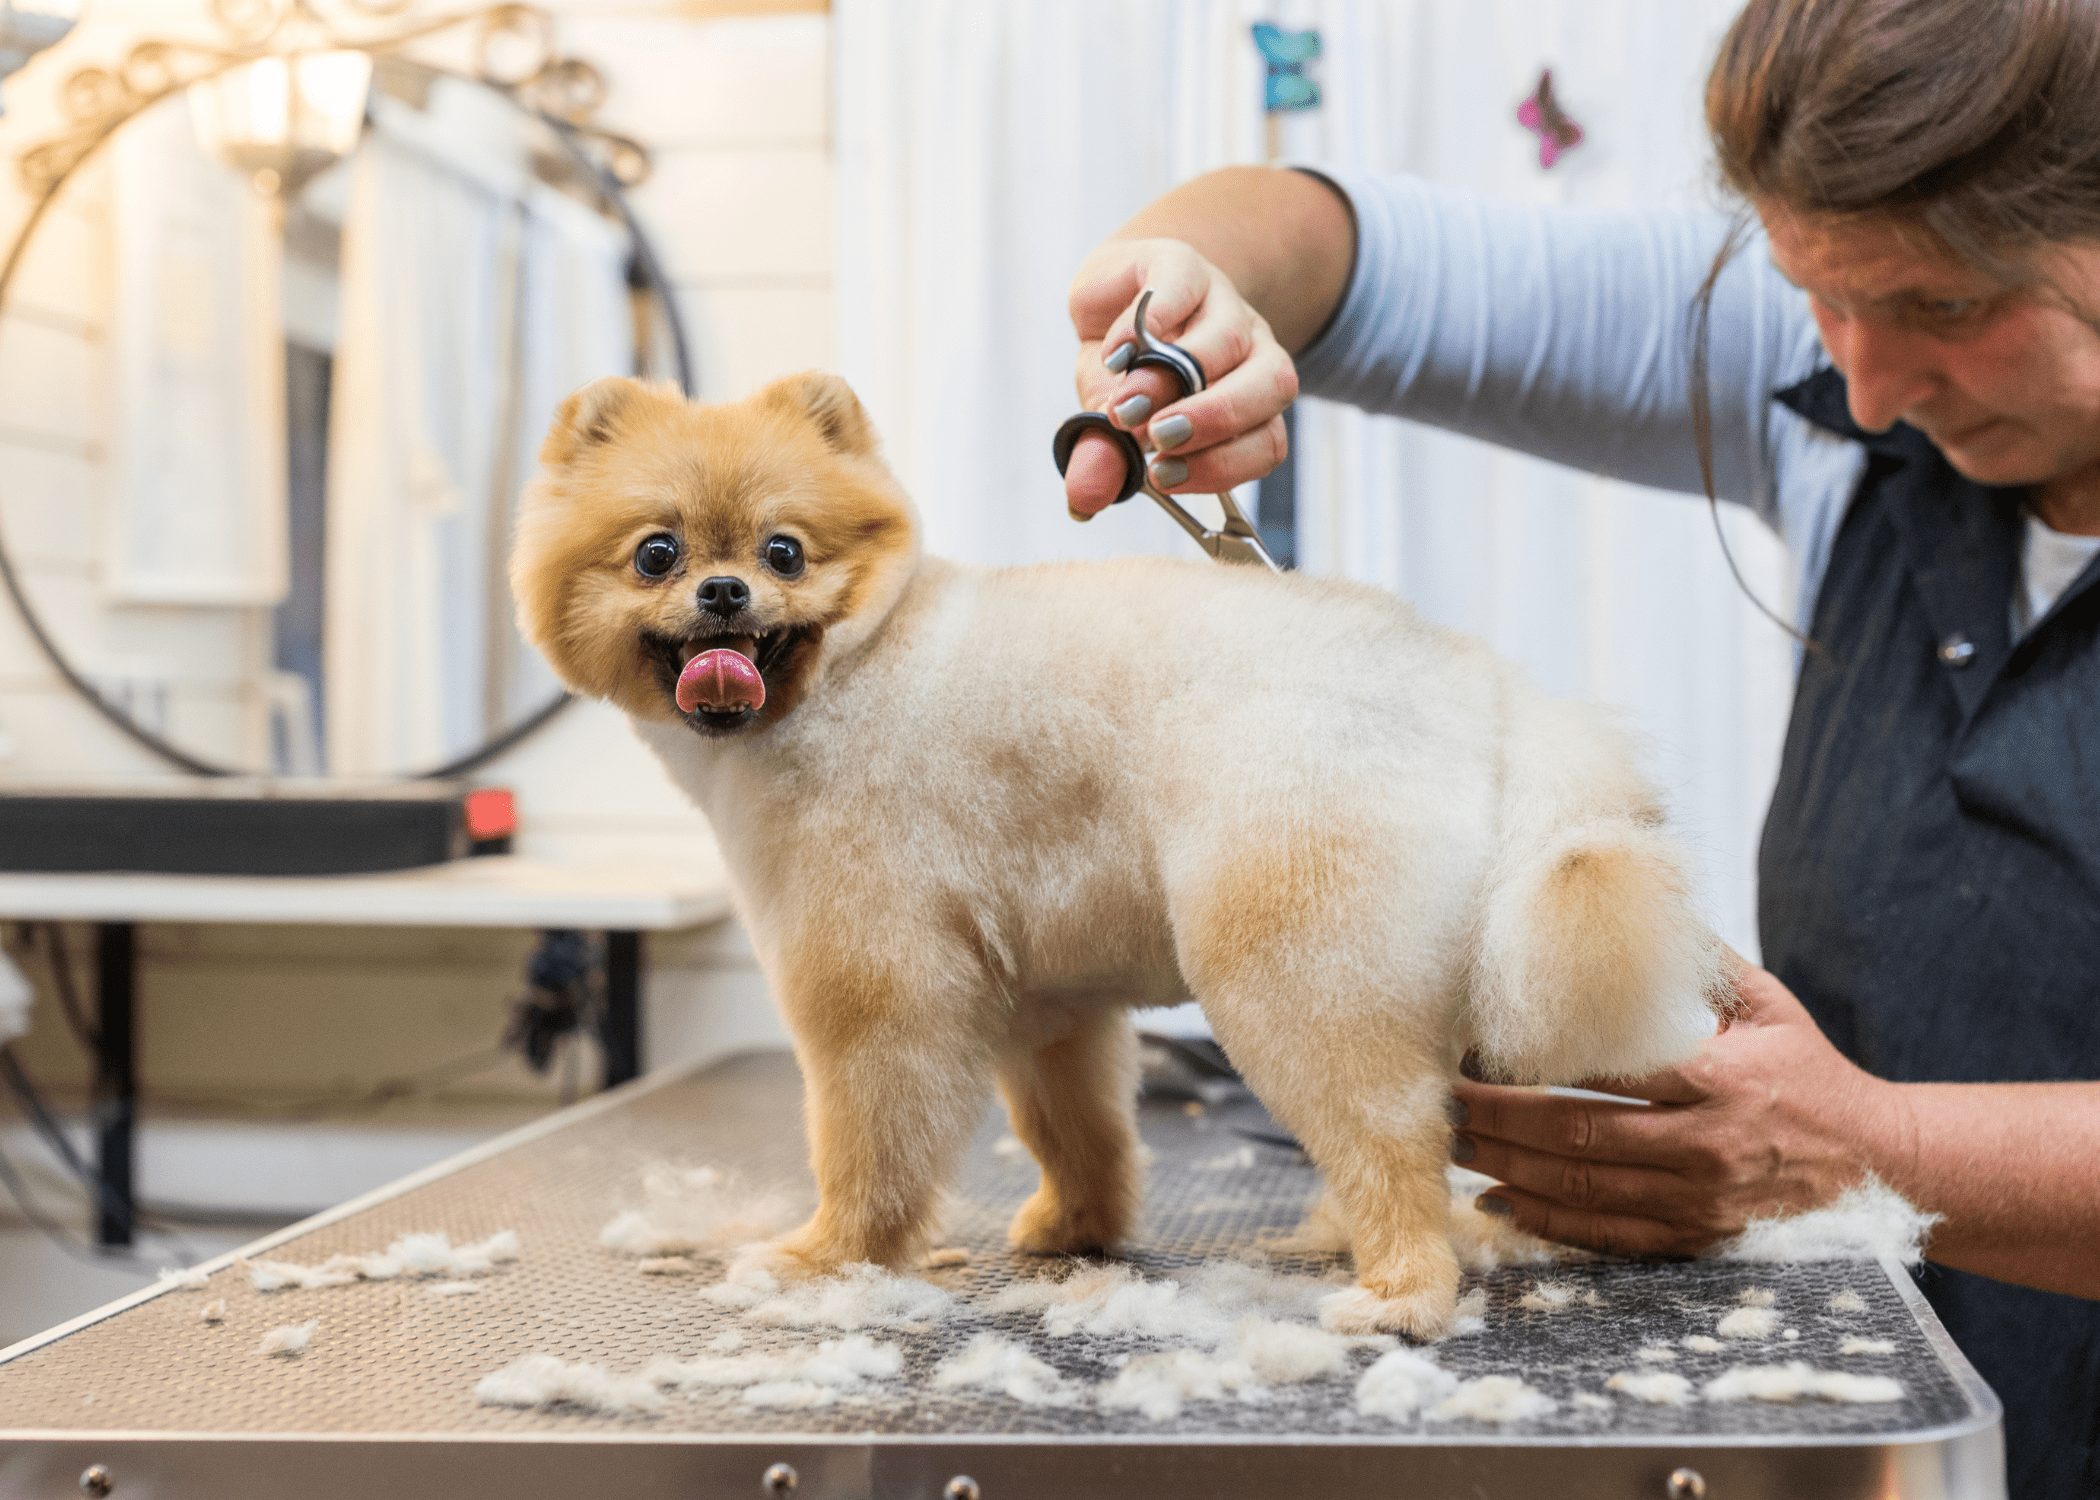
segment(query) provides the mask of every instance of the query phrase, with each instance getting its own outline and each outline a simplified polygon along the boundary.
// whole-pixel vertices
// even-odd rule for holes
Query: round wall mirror
[[[640,148],[542,112],[517,91],[386,54],[327,50],[247,61],[118,113],[95,145],[61,173],[0,276],[0,381],[18,403],[0,435],[0,570],[39,643],[65,677],[126,732],[184,769],[209,774],[391,778],[464,772],[547,720],[566,700],[549,668],[517,635],[505,570],[512,516],[554,408],[571,390],[604,374],[694,384],[669,287],[621,192],[647,170]],[[596,77],[572,62],[564,85],[587,91]]]

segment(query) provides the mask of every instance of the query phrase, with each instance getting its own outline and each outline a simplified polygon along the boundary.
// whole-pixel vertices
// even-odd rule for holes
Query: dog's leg
[[[1359,1286],[1328,1299],[1321,1320],[1334,1331],[1439,1336],[1454,1311],[1460,1269],[1448,1237],[1448,1081],[1467,903],[1465,885],[1426,860],[1410,866],[1394,851],[1436,845],[1410,829],[1379,829],[1337,819],[1315,825],[1246,830],[1227,845],[1197,852],[1173,896],[1178,956],[1185,976],[1236,1066],[1271,1113],[1295,1133],[1322,1172],[1353,1245]]]
[[[898,1267],[915,1257],[934,1228],[939,1197],[988,1102],[992,1059],[976,997],[942,992],[937,982],[912,983],[863,960],[821,964],[806,957],[781,985],[783,1006],[794,1032],[806,1091],[805,1116],[819,1206],[809,1222],[769,1248],[765,1269],[792,1277],[827,1273],[854,1261]]]
[[[1349,1334],[1394,1332],[1425,1340],[1444,1333],[1455,1306],[1460,1267],[1449,1239],[1446,1176],[1450,1138],[1444,1068],[1433,1044],[1393,1034],[1399,1029],[1355,1007],[1305,1004],[1297,1025],[1279,1029],[1273,1004],[1249,1005],[1205,997],[1221,1040],[1271,1114],[1292,1129],[1322,1172],[1329,1198],[1324,1211],[1347,1224],[1358,1284],[1324,1299],[1320,1322],[1331,1331]]]
[[[1042,1183],[1013,1219],[1008,1238],[1017,1249],[1034,1254],[1066,1254],[1110,1247],[1123,1237],[1135,1215],[1141,1190],[1135,1112],[1137,1073],[1135,1035],[1126,1011],[1109,1006],[1081,1020],[1074,1032],[1061,1040],[1004,1060],[998,1074],[1013,1129],[1041,1165]]]

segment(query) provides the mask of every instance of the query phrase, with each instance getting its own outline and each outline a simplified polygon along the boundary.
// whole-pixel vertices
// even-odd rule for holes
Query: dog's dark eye
[[[645,577],[660,578],[669,573],[679,559],[679,544],[673,536],[659,533],[646,538],[638,546],[634,559],[635,570]]]
[[[763,558],[770,570],[787,577],[797,576],[804,570],[805,560],[801,543],[786,535],[777,535],[766,541]]]

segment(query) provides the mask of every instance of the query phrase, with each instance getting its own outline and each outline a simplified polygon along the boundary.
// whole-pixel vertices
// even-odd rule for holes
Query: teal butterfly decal
[[[1321,56],[1321,40],[1318,30],[1286,32],[1269,23],[1255,23],[1252,28],[1253,38],[1267,67],[1264,91],[1264,108],[1270,113],[1311,109],[1319,105],[1321,96],[1318,84],[1306,75],[1307,64]]]

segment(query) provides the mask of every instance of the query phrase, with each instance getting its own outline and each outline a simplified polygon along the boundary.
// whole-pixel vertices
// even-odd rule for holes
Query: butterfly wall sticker
[[[1518,106],[1516,116],[1520,124],[1539,135],[1539,160],[1542,168],[1552,168],[1563,153],[1581,143],[1584,138],[1583,128],[1565,114],[1554,98],[1552,87],[1552,72],[1550,68],[1542,71],[1533,95]]]
[[[1321,55],[1321,39],[1317,30],[1287,32],[1270,23],[1255,23],[1252,28],[1253,38],[1266,64],[1264,106],[1269,113],[1312,109],[1318,106],[1321,98],[1318,84],[1306,74],[1306,66]]]

